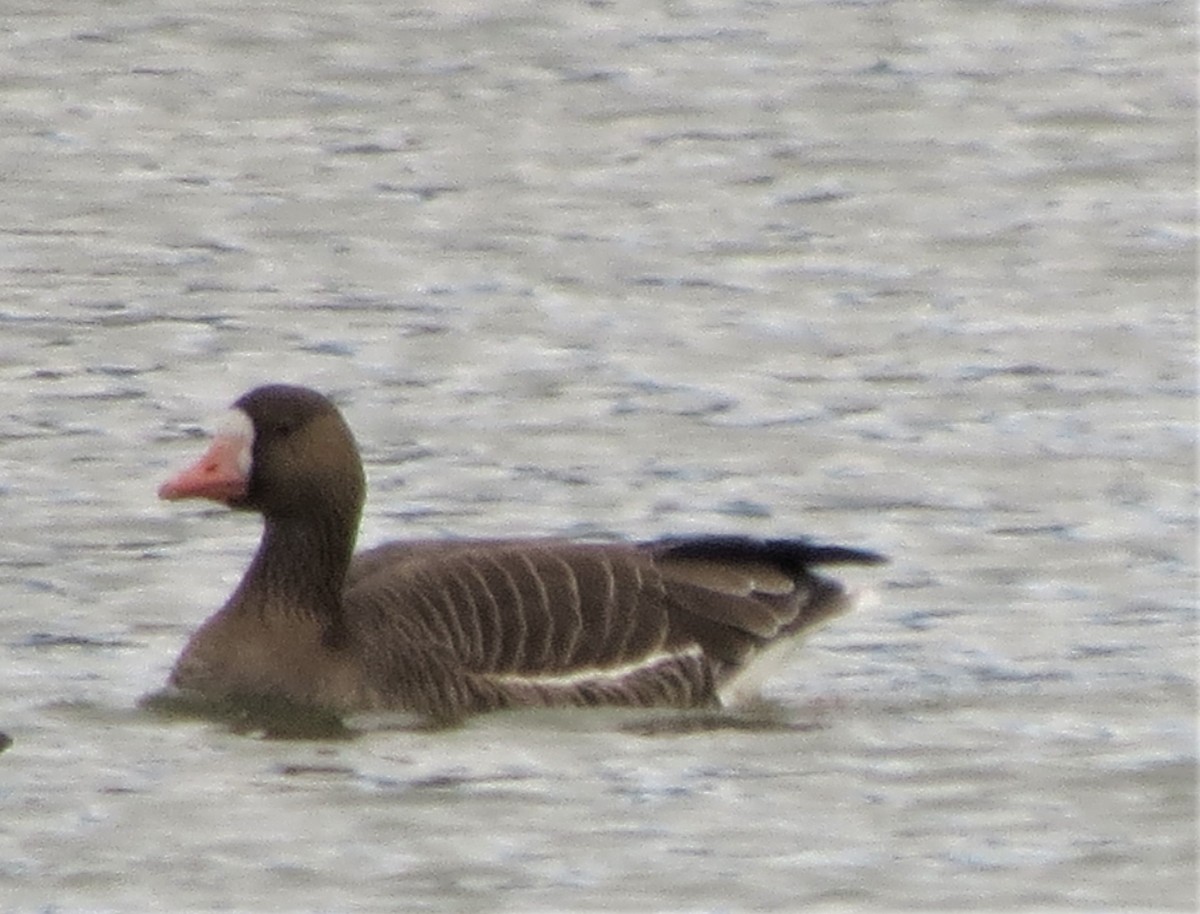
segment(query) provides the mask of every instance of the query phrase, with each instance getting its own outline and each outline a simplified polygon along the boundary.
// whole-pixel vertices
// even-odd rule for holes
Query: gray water
[[[951,908],[1194,909],[1196,898],[1196,538],[1194,44],[1191,4],[1146,2],[441,2],[5,2],[0,20],[0,727],[14,742],[0,757],[0,909],[13,910],[699,911]],[[335,395],[362,443],[371,490],[361,539],[542,534],[644,537],[698,531],[810,536],[888,552],[893,564],[849,575],[874,598],[821,632],[768,686],[778,726],[693,731],[643,714],[503,714],[434,734],[360,720],[350,741],[278,741],[140,710],[190,632],[234,587],[258,535],[254,518],[154,499],[163,476],[199,452],[209,418],[247,388],[270,379],[306,383]]]

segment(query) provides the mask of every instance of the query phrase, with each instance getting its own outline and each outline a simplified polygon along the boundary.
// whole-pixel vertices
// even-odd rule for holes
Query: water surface
[[[978,908],[1193,909],[1196,902],[1194,71],[1192,9],[1176,3],[438,3],[124,3],[89,10],[52,0],[6,10],[0,70],[0,395],[0,652],[0,728],[13,742],[0,758],[0,881],[4,910],[213,909],[500,911]],[[144,712],[137,700],[160,686],[184,639],[234,586],[258,535],[254,520],[209,507],[157,503],[156,484],[200,449],[209,418],[247,388],[270,379],[304,383],[334,394],[360,438],[371,488],[362,543],[403,536],[557,534],[642,537],[689,532],[807,535],[890,553],[891,566],[846,572],[876,599],[822,631],[769,686],[777,727],[708,730],[620,713],[499,715],[435,734],[365,720],[353,740],[277,741]]]

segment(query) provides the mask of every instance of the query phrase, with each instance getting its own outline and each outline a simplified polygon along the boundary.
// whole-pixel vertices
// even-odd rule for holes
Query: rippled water
[[[136,0],[87,8],[54,1],[5,7],[0,101],[0,508],[0,728],[13,742],[0,756],[0,909],[744,910],[809,908],[1193,908],[1196,903],[1196,493],[1193,11],[1186,4],[1137,2],[486,3],[184,4]],[[776,727],[710,730],[647,714],[512,714],[433,734],[362,720],[354,740],[279,742],[139,710],[189,633],[235,584],[258,532],[251,518],[155,501],[156,483],[199,449],[209,416],[264,379],[307,383],[335,394],[360,438],[372,487],[362,542],[402,536],[560,533],[639,536],[698,531],[812,535],[891,553],[893,565],[853,572],[876,599],[822,632],[771,685]]]

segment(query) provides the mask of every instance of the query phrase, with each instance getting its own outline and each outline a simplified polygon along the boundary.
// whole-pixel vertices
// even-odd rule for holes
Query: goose
[[[814,572],[817,566],[886,561],[876,552],[797,539],[758,539],[734,535],[671,537],[641,542],[592,542],[547,538],[400,541],[353,554],[365,493],[365,476],[356,442],[342,414],[326,396],[305,387],[274,384],[253,389],[235,402],[200,458],[159,487],[162,500],[207,499],[264,517],[262,538],[245,574],[225,604],[193,633],[170,673],[168,688],[178,694],[235,705],[274,701],[337,716],[374,711],[405,711],[432,722],[453,723],[479,712],[530,706],[722,707],[756,660],[850,608],[850,593],[840,582]]]

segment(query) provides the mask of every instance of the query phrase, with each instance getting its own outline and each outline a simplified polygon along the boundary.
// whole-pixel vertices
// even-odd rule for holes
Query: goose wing
[[[839,583],[816,572],[816,567],[835,564],[877,564],[887,561],[883,556],[870,551],[814,543],[801,539],[759,540],[735,535],[692,538],[669,538],[647,545],[680,610],[702,617],[765,641],[794,634],[824,621],[847,608],[846,591]]]
[[[362,555],[352,572],[343,601],[356,627],[369,629],[376,644],[418,644],[434,647],[473,674],[552,675],[625,664],[648,655],[681,647],[687,638],[672,629],[663,579],[651,558],[635,547],[532,540],[396,544]]]
[[[714,682],[772,639],[798,631],[843,608],[841,587],[810,572],[812,564],[879,560],[874,554],[791,541],[709,538],[633,544],[583,544],[549,540],[433,542],[388,545],[361,555],[352,569],[344,599],[348,619],[385,693],[423,695],[419,708],[499,706],[509,703],[662,703],[666,680],[679,680],[677,703],[696,704],[711,700]]]

